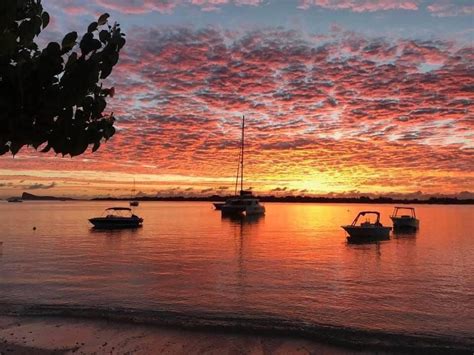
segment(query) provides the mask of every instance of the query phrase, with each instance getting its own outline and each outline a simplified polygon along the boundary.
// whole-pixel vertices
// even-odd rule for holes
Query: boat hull
[[[419,220],[415,218],[397,217],[391,217],[393,224],[394,229],[418,229],[419,227]]]
[[[392,228],[390,227],[379,226],[377,227],[367,226],[369,227],[347,225],[342,227],[349,235],[348,240],[385,240],[389,239],[389,235]]]
[[[215,208],[215,209],[220,211],[221,210],[223,205],[225,204],[223,203],[213,203],[213,204]]]
[[[223,216],[232,216],[243,215],[245,212],[246,211],[245,206],[236,206],[232,205],[232,206],[227,205],[223,204],[225,205],[220,206],[220,210]]]
[[[262,206],[247,206],[229,205],[225,205],[225,204],[221,206],[221,212],[223,216],[231,216],[244,215],[249,216],[264,215],[265,213],[265,208]]]
[[[117,229],[136,228],[141,227],[143,220],[142,218],[111,218],[100,217],[96,218],[92,218],[88,221],[97,229]]]

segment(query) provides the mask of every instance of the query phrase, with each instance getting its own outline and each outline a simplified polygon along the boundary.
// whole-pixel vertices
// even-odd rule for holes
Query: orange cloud
[[[31,179],[46,170],[51,178],[63,179],[61,172],[81,175],[80,181],[90,183],[87,194],[104,190],[98,179],[113,181],[114,189],[129,183],[135,174],[146,176],[143,193],[155,193],[177,187],[198,193],[218,192],[220,186],[232,186],[237,158],[240,118],[243,113],[248,119],[247,170],[249,183],[256,191],[267,192],[285,185],[289,191],[306,191],[312,194],[350,191],[407,193],[420,190],[426,193],[454,193],[468,190],[473,187],[474,145],[474,78],[472,70],[474,50],[454,42],[376,39],[357,34],[341,31],[323,41],[294,31],[264,30],[233,32],[208,28],[157,28],[135,30],[110,83],[118,92],[109,105],[118,118],[116,135],[96,153],[72,159],[61,159],[28,151],[23,152],[16,158],[0,157],[0,169],[5,173],[23,170]],[[159,175],[176,176],[176,182],[161,182]],[[59,182],[51,190],[62,188],[66,192],[67,186]],[[96,176],[82,173],[95,171]]]

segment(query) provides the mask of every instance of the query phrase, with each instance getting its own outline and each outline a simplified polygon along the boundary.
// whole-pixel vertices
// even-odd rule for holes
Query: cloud
[[[356,12],[370,12],[392,10],[418,10],[421,0],[406,0],[402,1],[386,0],[376,0],[378,1],[370,0],[300,0],[298,7],[302,9],[307,9],[313,6],[316,6],[333,10],[348,10]]]
[[[234,181],[238,157],[241,115],[247,118],[246,177],[259,191],[267,191],[283,183],[287,188],[311,191],[346,191],[353,188],[363,191],[386,191],[395,187],[403,192],[422,190],[427,192],[468,190],[472,183],[474,108],[472,64],[474,60],[473,48],[454,41],[376,38],[343,30],[335,32],[323,42],[317,37],[296,31],[271,28],[245,31],[231,31],[217,28],[158,27],[136,28],[130,34],[120,61],[109,81],[116,89],[116,95],[107,107],[117,115],[117,134],[97,152],[72,159],[63,159],[31,152],[21,152],[17,159],[0,158],[2,169],[22,169],[34,171],[94,171],[125,174],[164,174],[186,176],[197,193],[208,193]],[[194,177],[213,177],[213,183],[195,183]]]
[[[179,7],[187,7],[192,6],[197,7],[203,11],[207,12],[214,11],[219,11],[221,7],[230,5],[237,6],[257,6],[264,2],[261,0],[137,0],[133,1],[123,0],[96,0],[96,4],[104,9],[117,11],[126,14],[141,14],[153,12],[158,12],[164,14],[168,14],[174,12]]]
[[[427,7],[428,11],[435,16],[440,17],[467,16],[474,16],[474,6],[473,2],[469,0],[467,1],[460,0],[458,1],[452,1],[446,0],[444,1],[436,1],[432,4]]]

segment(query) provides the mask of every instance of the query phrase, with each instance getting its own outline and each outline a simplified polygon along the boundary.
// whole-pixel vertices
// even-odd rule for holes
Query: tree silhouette
[[[80,40],[76,32],[67,33],[60,43],[52,42],[42,49],[33,41],[48,24],[50,20],[49,14],[42,9],[41,0],[0,0],[0,155],[10,152],[14,155],[24,146],[31,146],[45,153],[51,149],[58,154],[74,156],[81,154],[92,144],[92,152],[98,149],[102,141],[107,140],[115,133],[113,114],[104,115],[107,96],[113,96],[115,88],[103,88],[101,81],[109,76],[119,57],[119,52],[126,42],[118,24],[110,25],[108,21],[109,14],[102,14],[96,22],[92,22]]]

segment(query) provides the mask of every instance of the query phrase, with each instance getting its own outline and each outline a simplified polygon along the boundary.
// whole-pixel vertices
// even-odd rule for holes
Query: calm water
[[[416,334],[454,338],[474,345],[474,206],[415,206],[422,225],[416,234],[393,235],[389,241],[365,245],[351,245],[346,243],[341,224],[349,224],[360,209],[376,209],[382,213],[382,223],[391,225],[388,217],[393,205],[267,204],[267,215],[260,219],[240,222],[224,219],[206,203],[178,202],[156,202],[142,203],[135,212],[146,220],[142,229],[132,231],[97,232],[90,229],[87,219],[100,213],[112,203],[94,202],[29,202],[13,204],[2,202],[0,206],[0,242],[0,304],[10,304],[109,307],[116,309],[163,310],[194,314],[208,314],[247,318],[278,319],[301,324],[317,324],[401,334]]]

